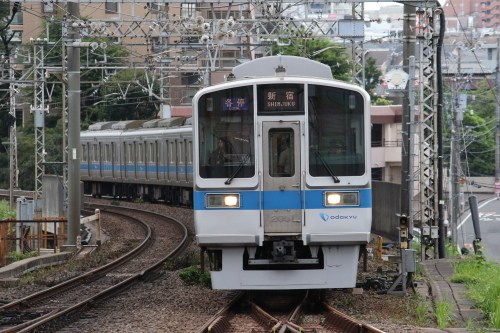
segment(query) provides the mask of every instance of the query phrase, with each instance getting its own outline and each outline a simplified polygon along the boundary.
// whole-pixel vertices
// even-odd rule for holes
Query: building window
[[[105,8],[106,14],[116,14],[118,11],[118,4],[115,2],[106,2],[105,4]]]
[[[13,21],[12,20],[12,25],[22,25],[23,23],[23,13],[22,11],[18,11],[15,15]]]
[[[54,4],[49,2],[44,2],[43,5],[43,12],[46,13],[53,13],[54,11]]]
[[[196,14],[196,4],[194,3],[182,3],[181,10],[181,16],[184,17],[190,18],[194,18]]]

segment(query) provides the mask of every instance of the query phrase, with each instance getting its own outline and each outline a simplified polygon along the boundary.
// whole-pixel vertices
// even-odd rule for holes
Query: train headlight
[[[216,193],[218,194],[212,193],[214,194],[206,194],[206,208],[240,208],[240,194],[236,194],[232,193],[230,194]]]
[[[325,192],[325,199],[324,206],[359,206],[359,192]]]

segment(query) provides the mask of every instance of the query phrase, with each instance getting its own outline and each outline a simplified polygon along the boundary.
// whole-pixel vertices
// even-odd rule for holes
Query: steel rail
[[[184,236],[178,245],[168,254],[150,267],[135,275],[97,294],[81,302],[63,310],[51,313],[42,317],[36,319],[28,323],[22,324],[22,327],[18,326],[11,328],[12,332],[31,332],[45,325],[48,325],[65,317],[71,318],[73,315],[76,319],[87,309],[92,307],[92,305],[103,301],[124,290],[129,288],[134,285],[147,279],[153,272],[157,270],[164,261],[179,254],[189,245],[188,238],[189,233],[187,228],[182,222],[164,215],[148,211],[121,207],[120,209],[127,209],[137,211],[159,216],[173,221],[183,231]],[[142,251],[141,245],[149,243],[152,235],[151,229],[148,225],[148,234],[146,239],[135,249],[140,248],[138,251]],[[93,204],[95,206],[104,206],[115,207],[109,205]],[[108,267],[115,262],[105,265]],[[115,212],[111,212],[120,215],[124,215]],[[122,256],[119,260],[125,256]]]
[[[147,233],[145,239],[135,248],[131,251],[117,259],[105,265],[98,268],[47,289],[41,291],[18,300],[7,304],[0,307],[0,311],[9,311],[21,308],[30,303],[33,303],[48,296],[56,294],[80,284],[89,279],[92,279],[109,271],[129,260],[144,250],[148,246],[151,239],[151,229],[148,225],[141,221],[138,221]]]
[[[323,306],[328,312],[324,322],[326,327],[335,329],[340,330],[345,333],[356,333],[360,332],[373,333],[386,333],[372,326],[357,320],[335,309],[323,301]]]

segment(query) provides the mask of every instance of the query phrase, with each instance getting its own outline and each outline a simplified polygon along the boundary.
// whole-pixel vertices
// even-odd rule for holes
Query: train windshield
[[[254,132],[254,102],[252,85],[213,92],[202,96],[198,101],[199,153],[199,163],[200,177],[205,178],[249,178],[255,175],[255,150],[253,138]]]
[[[309,173],[313,176],[318,177],[331,176],[332,172],[336,177],[347,176],[360,176],[365,173],[364,114],[364,100],[361,93],[334,87],[315,85],[308,85],[308,111],[309,117],[308,121],[309,131]]]

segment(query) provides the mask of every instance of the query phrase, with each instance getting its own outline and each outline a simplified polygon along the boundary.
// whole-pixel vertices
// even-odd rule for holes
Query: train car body
[[[96,196],[109,196],[133,198],[142,198],[149,201],[162,200],[177,205],[192,206],[193,170],[193,155],[192,128],[189,124],[170,127],[144,127],[145,121],[129,121],[120,123],[102,123],[93,125],[89,130],[81,133],[81,179],[84,183],[84,192]],[[164,122],[172,121],[176,119],[165,119]]]
[[[330,67],[304,58],[282,56],[261,58],[234,68],[233,73],[236,79],[203,89],[196,94],[193,100],[194,152],[194,203],[196,238],[199,245],[209,253],[213,289],[257,290],[348,288],[355,287],[360,244],[369,243],[371,223],[370,128],[369,95],[358,86],[331,79]]]

